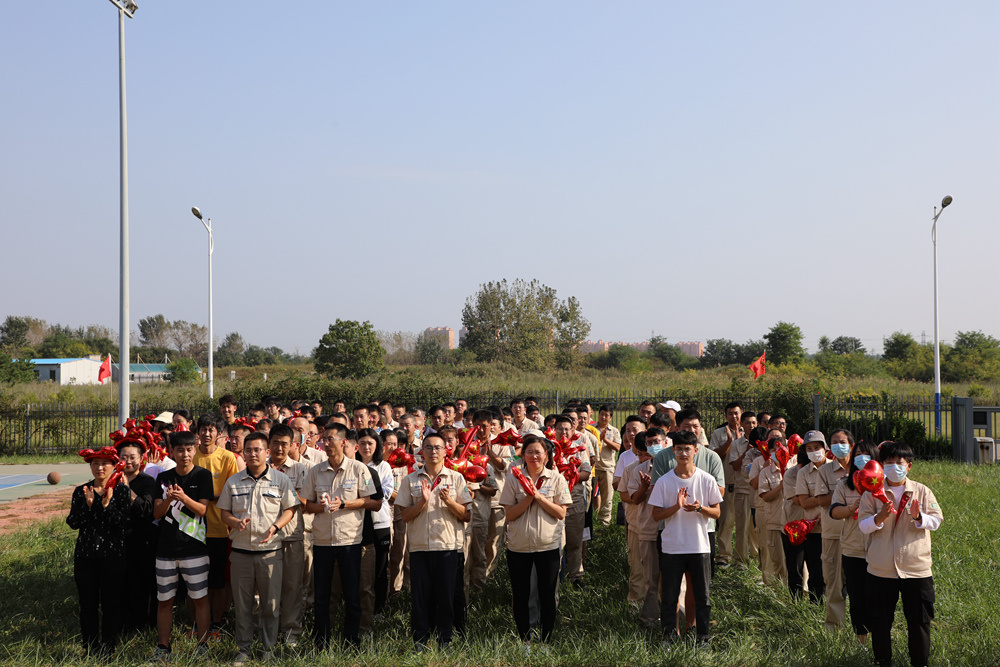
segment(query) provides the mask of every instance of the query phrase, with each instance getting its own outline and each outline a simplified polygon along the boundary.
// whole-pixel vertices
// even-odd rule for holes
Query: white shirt
[[[638,457],[631,447],[627,451],[619,455],[613,475],[613,479],[620,479],[623,475],[626,468],[632,463],[638,462]]]
[[[383,493],[383,501],[380,510],[372,515],[373,527],[377,530],[391,527],[393,519],[393,506],[388,502],[394,491],[395,478],[391,467],[385,460],[376,465],[368,465],[372,470],[374,475],[377,475],[381,484]]]
[[[703,512],[689,512],[681,508],[672,516],[664,520],[661,535],[661,552],[667,554],[695,554],[710,553],[710,544],[708,536],[708,524],[710,520]],[[696,468],[693,475],[687,479],[678,478],[675,470],[671,470],[657,480],[648,502],[652,506],[662,508],[673,507],[677,502],[677,495],[681,488],[687,488],[687,503],[700,502],[702,506],[710,506],[722,502],[722,496],[714,476]]]

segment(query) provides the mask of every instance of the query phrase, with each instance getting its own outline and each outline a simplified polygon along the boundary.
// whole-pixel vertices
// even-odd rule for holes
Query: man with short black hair
[[[226,423],[232,425],[235,421],[238,408],[235,397],[231,394],[224,394],[219,400],[220,411]]]
[[[228,430],[228,426],[217,413],[201,415],[197,423],[196,431],[199,442],[193,461],[194,465],[207,469],[213,477],[213,496],[210,500],[206,514],[207,530],[207,540],[210,562],[208,581],[209,599],[212,615],[211,639],[220,639],[222,625],[228,606],[226,595],[226,568],[228,561],[229,529],[223,520],[217,502],[228,479],[240,470],[234,453],[220,446],[220,435]]]
[[[733,502],[735,491],[735,472],[731,466],[725,464],[724,469],[726,495],[720,506],[720,517],[716,531],[718,551],[716,555],[718,565],[725,567],[730,564],[733,554],[733,528],[735,520],[735,514],[733,510]],[[709,441],[709,446],[723,461],[728,462],[732,444],[743,436],[741,424],[742,408],[740,402],[730,402],[725,407],[726,424],[714,430]]]
[[[245,470],[230,477],[224,487],[218,502],[223,522],[230,528],[233,546],[230,556],[230,568],[236,624],[235,641],[238,651],[233,666],[243,665],[249,658],[253,634],[255,607],[259,623],[265,661],[273,658],[272,650],[278,638],[283,566],[281,531],[292,519],[299,502],[288,477],[283,473],[268,466],[267,436],[253,432],[244,442],[244,451],[247,464]]]
[[[526,412],[526,405],[524,400],[518,398],[511,401],[509,405],[511,413],[513,426],[520,435],[524,435],[530,430],[539,430],[539,425],[527,417]]]

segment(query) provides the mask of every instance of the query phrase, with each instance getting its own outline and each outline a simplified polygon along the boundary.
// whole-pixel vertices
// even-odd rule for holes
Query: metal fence
[[[859,440],[864,439],[878,443],[889,439],[909,444],[920,458],[939,458],[952,456],[952,402],[946,399],[940,406],[940,434],[937,429],[938,411],[933,398],[907,398],[885,397],[862,400],[826,401],[817,395],[813,397],[814,427],[827,434],[831,431],[840,428],[847,429]]]
[[[920,457],[938,457],[951,455],[951,402],[942,405],[942,427],[940,436],[935,433],[933,399],[918,400],[881,397],[868,400],[829,400],[816,396],[794,396],[781,399],[750,396],[735,396],[723,391],[704,391],[677,394],[670,397],[684,405],[693,404],[701,411],[703,427],[709,432],[724,423],[724,405],[736,399],[746,410],[779,412],[786,415],[790,432],[802,432],[815,427],[826,433],[835,428],[847,428],[858,438],[880,441],[892,439],[908,442]],[[11,409],[0,409],[0,456],[16,454],[72,454],[81,448],[108,445],[108,434],[117,429],[117,406],[111,405],[97,407],[60,404],[35,404]],[[613,423],[618,426],[646,400],[663,401],[663,396],[641,391],[613,390],[572,394],[558,390],[526,391],[506,391],[461,394],[472,407],[505,406],[515,397],[523,398],[529,396],[537,398],[542,415],[559,412],[572,397],[589,402],[595,411],[605,404],[614,411]],[[455,400],[460,396],[415,392],[411,395],[390,397],[391,402],[424,407]],[[182,407],[174,405],[133,404],[130,414],[136,418]],[[184,407],[196,415],[215,409],[215,402],[206,400]],[[989,426],[996,424],[991,413]]]

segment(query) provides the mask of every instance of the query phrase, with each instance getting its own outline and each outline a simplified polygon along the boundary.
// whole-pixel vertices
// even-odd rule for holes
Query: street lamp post
[[[208,243],[209,291],[208,346],[208,392],[210,398],[214,398],[214,375],[213,352],[213,284],[212,257],[214,250],[214,241],[210,218],[204,218],[198,207],[192,207],[192,212],[196,218],[200,220],[208,232],[209,244]]]
[[[129,419],[130,405],[130,385],[129,268],[127,143],[124,31],[126,17],[133,18],[138,4],[133,0],[110,0],[118,8],[119,18],[119,75],[120,97],[120,311],[119,334],[119,426]]]
[[[938,219],[945,208],[952,203],[953,199],[950,195],[942,199],[940,212],[935,206],[932,225],[933,259],[934,283],[934,369],[935,391],[935,429],[936,435],[941,436],[941,386],[940,363],[939,330],[938,288],[937,253],[936,228]]]

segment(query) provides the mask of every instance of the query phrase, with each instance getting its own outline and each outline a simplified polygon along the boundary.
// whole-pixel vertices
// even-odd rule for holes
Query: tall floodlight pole
[[[936,435],[941,436],[941,386],[940,363],[939,330],[938,287],[937,254],[936,227],[938,219],[945,208],[952,203],[953,199],[950,195],[942,199],[940,212],[935,206],[932,227],[933,259],[934,285],[934,369],[935,391],[935,429]]]
[[[209,278],[208,285],[209,292],[208,345],[208,392],[210,398],[214,398],[214,375],[213,352],[213,284],[212,257],[214,250],[214,242],[210,218],[204,219],[198,207],[192,207],[192,212],[196,218],[200,220],[208,232],[209,243],[208,248],[208,264],[209,270],[208,274]]]
[[[119,427],[128,420],[130,409],[130,389],[129,264],[128,177],[127,166],[127,130],[124,41],[125,29],[125,17],[133,18],[138,4],[133,0],[109,0],[118,8],[119,18],[119,76],[120,98],[120,303],[119,344]]]

